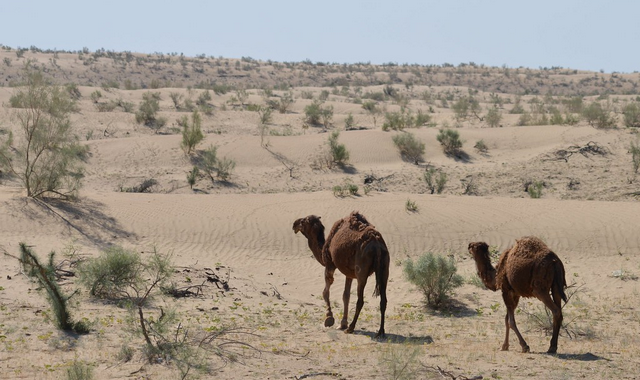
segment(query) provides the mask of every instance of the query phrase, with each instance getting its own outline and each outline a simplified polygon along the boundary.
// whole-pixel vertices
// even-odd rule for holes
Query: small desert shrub
[[[132,285],[136,285],[140,280],[140,270],[143,264],[140,256],[138,252],[115,246],[109,248],[101,253],[98,257],[89,259],[80,266],[78,271],[79,275],[80,283],[89,289],[90,295],[99,298],[115,300],[126,298],[128,290]]]
[[[630,150],[629,150],[632,155],[632,160],[633,170],[634,174],[638,173],[638,171],[640,168],[640,139],[635,142],[632,142],[630,146]]]
[[[180,110],[181,106],[180,105],[180,101],[182,100],[183,96],[182,94],[175,92],[170,92],[170,94],[169,95],[173,103],[176,110]]]
[[[462,142],[459,135],[458,131],[453,130],[449,129],[441,129],[437,136],[437,140],[441,145],[445,153],[451,155],[457,155],[462,147]]]
[[[269,124],[272,120],[272,109],[268,107],[261,107],[263,106],[259,107],[257,111],[260,118],[260,124],[263,125]]]
[[[640,106],[637,102],[633,102],[624,106],[622,111],[624,119],[624,123],[626,127],[632,128],[640,128]]]
[[[542,196],[543,182],[539,181],[534,181],[534,182],[528,185],[527,190],[528,193],[531,198],[537,199],[541,197]]]
[[[477,116],[480,109],[480,105],[478,101],[474,97],[470,96],[463,96],[456,101],[451,107],[454,112],[454,116],[457,121],[462,121],[467,119],[471,114]]]
[[[502,119],[502,115],[497,106],[495,106],[490,108],[485,116],[485,120],[488,126],[492,127],[497,127],[499,126]]]
[[[349,194],[354,196],[358,194],[359,187],[357,185],[353,184],[349,184],[347,185],[347,189],[349,193]]]
[[[214,174],[219,180],[225,181],[230,177],[236,165],[235,161],[226,157],[220,158],[217,157],[217,146],[212,145],[200,153],[199,162],[199,167],[203,170],[206,175],[208,175],[212,182],[215,182]]]
[[[295,101],[293,95],[294,94],[290,91],[289,91],[282,96],[276,106],[276,107],[279,112],[279,113],[283,114],[287,113],[290,107]]]
[[[193,189],[193,186],[196,184],[199,173],[199,170],[197,166],[194,166],[191,171],[190,170],[187,174],[187,181],[190,186],[191,189]]]
[[[615,127],[616,123],[616,119],[611,110],[611,106],[608,102],[604,107],[600,102],[594,101],[583,109],[583,116],[588,123],[592,126],[598,128],[611,128]]]
[[[402,157],[418,165],[423,159],[425,151],[425,144],[414,136],[413,134],[406,132],[393,136],[392,139],[394,143],[398,149]]]
[[[474,146],[474,147],[478,152],[483,153],[487,153],[488,151],[488,147],[484,141],[485,140],[478,140]]]
[[[138,124],[143,124],[156,130],[164,126],[166,122],[166,119],[156,115],[159,110],[159,93],[147,92],[143,94],[143,101],[140,103],[138,112],[135,115],[135,119]]]
[[[96,90],[90,94],[90,99],[91,99],[93,103],[98,103],[98,101],[102,98],[102,94],[101,91],[97,90]]]
[[[439,170],[439,174],[438,178],[435,178],[436,170],[435,168],[429,168],[424,174],[424,179],[431,194],[438,193],[436,194],[441,194],[445,187],[447,180],[447,174]]]
[[[81,361],[74,360],[72,364],[67,368],[66,375],[66,380],[91,380],[94,378],[93,371],[93,367]]]
[[[82,163],[88,152],[88,146],[80,145],[77,137],[74,133],[69,115],[76,110],[75,102],[66,90],[45,79],[40,71],[25,69],[26,87],[20,88],[10,98],[9,102],[11,106],[18,109],[13,114],[18,126],[15,137],[12,132],[5,138],[0,138],[0,171],[11,173],[21,180],[29,197],[40,198],[47,196],[70,198],[76,197],[83,177]]]
[[[418,211],[418,207],[416,202],[409,199],[407,199],[407,200],[405,203],[405,210],[409,212],[416,212]]]
[[[89,326],[83,322],[74,322],[68,310],[67,303],[70,297],[66,297],[62,292],[58,284],[56,276],[56,269],[54,262],[55,252],[50,252],[47,264],[42,265],[37,257],[25,243],[20,243],[20,262],[23,270],[29,278],[34,279],[38,284],[40,288],[46,291],[47,298],[52,308],[58,328],[67,331],[74,331],[77,333],[89,333]]]
[[[338,139],[340,132],[338,131],[333,131],[329,137],[328,142],[331,156],[334,164],[343,165],[347,163],[349,159],[349,153],[344,144],[338,143]]]
[[[194,111],[191,119],[191,123],[189,123],[187,116],[183,116],[180,122],[183,128],[182,133],[182,139],[181,146],[185,153],[185,154],[190,155],[194,151],[196,147],[204,138],[202,131],[201,124],[201,117],[198,111]]]
[[[119,190],[120,192],[131,193],[149,193],[153,192],[153,188],[158,184],[157,180],[151,178],[143,180],[140,184],[136,186],[128,187],[121,186]]]
[[[318,101],[315,101],[305,107],[304,110],[306,118],[305,121],[310,124],[315,125],[320,124],[321,116],[323,108],[322,107],[322,103]]]
[[[419,347],[411,344],[405,344],[401,345],[387,345],[380,354],[379,363],[382,372],[386,373],[386,378],[394,380],[412,380],[420,377],[418,375],[420,368],[420,357],[421,351]]]
[[[455,262],[452,257],[446,258],[442,256],[431,253],[426,253],[418,258],[415,263],[409,258],[404,264],[404,273],[406,278],[422,292],[428,307],[436,309],[440,308],[450,296],[454,289],[462,285],[464,281],[462,276],[457,273],[457,268]]]
[[[345,130],[350,130],[354,128],[355,123],[354,118],[351,111],[345,119]]]
[[[101,102],[95,103],[96,109],[100,112],[111,112],[119,105],[114,101],[110,101],[106,102]]]

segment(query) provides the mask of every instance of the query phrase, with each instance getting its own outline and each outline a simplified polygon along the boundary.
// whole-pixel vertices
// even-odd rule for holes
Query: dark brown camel
[[[296,220],[292,226],[295,233],[301,232],[308,240],[309,246],[315,257],[325,268],[325,287],[323,295],[327,308],[325,327],[333,326],[335,322],[330,303],[330,287],[334,280],[334,273],[337,267],[346,277],[345,286],[343,294],[344,312],[340,327],[347,333],[352,333],[364,303],[364,290],[369,276],[375,272],[376,278],[376,284],[374,296],[381,295],[380,306],[381,318],[380,327],[376,337],[384,337],[385,333],[384,327],[386,304],[387,306],[386,288],[388,279],[390,258],[388,250],[380,233],[360,214],[354,211],[346,217],[337,221],[332,228],[325,243],[324,232],[324,227],[318,216],[312,215]],[[356,305],[356,310],[351,324],[347,326],[350,292],[353,279],[357,279],[357,291],[358,299]]]
[[[517,336],[523,352],[529,352],[529,347],[518,330],[515,320],[514,311],[517,306],[520,297],[534,297],[542,301],[553,314],[553,332],[548,353],[556,353],[559,333],[563,318],[561,300],[567,301],[567,297],[564,291],[566,287],[565,272],[563,264],[556,254],[547,247],[545,243],[535,237],[524,237],[517,240],[513,247],[504,251],[500,257],[496,268],[492,267],[488,245],[483,242],[474,242],[469,244],[468,249],[476,262],[477,270],[479,276],[487,288],[494,291],[501,290],[503,299],[507,309],[507,313],[505,317],[506,333],[502,349],[506,351],[509,347],[509,328],[513,329]]]

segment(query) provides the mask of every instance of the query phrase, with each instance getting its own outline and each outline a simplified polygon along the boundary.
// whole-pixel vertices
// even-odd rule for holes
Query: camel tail
[[[555,266],[553,283],[552,285],[557,292],[565,303],[569,301],[564,290],[566,286],[565,272],[563,264],[558,258],[553,266]]]
[[[388,249],[383,245],[376,247],[375,273],[376,279],[376,285],[374,291],[373,296],[378,296],[382,293],[385,293],[388,279],[389,271],[389,267],[390,259]]]

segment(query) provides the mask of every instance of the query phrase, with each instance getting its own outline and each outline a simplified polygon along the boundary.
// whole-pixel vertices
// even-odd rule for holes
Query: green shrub
[[[91,380],[94,378],[93,371],[93,367],[81,361],[74,360],[71,365],[67,368],[66,375],[66,380]]]
[[[426,253],[418,258],[415,263],[409,258],[404,264],[404,273],[407,280],[416,286],[422,292],[428,307],[436,309],[442,307],[444,303],[450,296],[454,289],[462,285],[464,281],[462,276],[457,273],[457,268],[455,262],[452,257],[447,258],[431,253]]]
[[[542,195],[542,190],[544,185],[543,182],[539,181],[533,181],[535,182],[529,184],[527,188],[527,191],[530,197],[536,199],[540,198]]]
[[[93,103],[98,103],[98,101],[102,98],[102,94],[101,91],[97,90],[96,90],[90,94],[90,97]]]
[[[230,177],[236,165],[234,160],[224,157],[221,159],[217,157],[217,146],[211,145],[199,154],[199,167],[203,170],[206,175],[208,175],[212,182],[216,182],[214,176],[219,179],[225,181]]]
[[[329,137],[328,141],[330,152],[332,159],[333,163],[340,165],[343,165],[347,163],[349,159],[349,153],[344,144],[338,143],[338,138],[341,132],[337,131],[333,131]]]
[[[26,86],[13,94],[10,99],[11,106],[17,108],[14,115],[19,127],[16,140],[11,132],[5,139],[0,139],[0,170],[6,170],[21,180],[29,197],[40,198],[47,196],[56,196],[66,198],[76,198],[83,176],[82,160],[86,159],[88,147],[79,144],[73,130],[69,115],[76,109],[75,103],[66,90],[45,79],[41,72],[25,69]]]
[[[413,134],[406,132],[391,137],[394,143],[398,149],[402,157],[418,165],[423,159],[425,151],[425,144],[414,136]]]
[[[461,148],[463,143],[460,139],[459,132],[454,130],[448,129],[441,129],[437,137],[437,141],[442,145],[443,149],[446,154],[455,155],[459,154]]]
[[[67,308],[67,301],[71,298],[64,295],[59,287],[56,277],[56,268],[54,264],[55,251],[50,253],[48,262],[45,266],[40,263],[37,257],[25,243],[20,243],[20,262],[23,270],[28,277],[36,280],[40,288],[46,291],[47,298],[52,307],[58,328],[67,331],[74,331],[77,333],[88,333],[89,327],[83,322],[75,322],[73,321]]]
[[[407,199],[407,200],[405,203],[405,210],[411,212],[416,212],[418,211],[418,207],[416,202],[409,199]]]
[[[287,113],[291,105],[295,102],[293,96],[293,92],[289,91],[283,95],[280,99],[276,106],[277,110],[278,108],[279,113],[283,114]]]
[[[624,123],[626,127],[631,128],[640,128],[640,106],[637,102],[633,102],[624,106],[622,111],[624,119]]]
[[[193,187],[196,183],[199,174],[199,170],[197,166],[194,166],[191,171],[190,170],[187,174],[187,181],[190,186],[191,189],[193,189]]]
[[[477,141],[474,147],[478,152],[483,153],[487,153],[488,151],[488,147],[484,141],[484,140],[480,139],[482,140]]]
[[[611,111],[611,106],[608,102],[604,107],[600,102],[595,101],[584,108],[583,112],[583,116],[588,123],[592,126],[599,128],[611,128],[615,127],[616,121],[615,117]]]
[[[157,112],[159,111],[159,99],[160,93],[155,93],[147,92],[143,94],[143,100],[139,106],[139,111],[135,115],[136,122],[139,124],[143,124],[156,130],[164,126],[166,122],[166,119],[157,116]]]
[[[630,146],[630,152],[632,155],[632,160],[633,170],[634,174],[638,173],[638,171],[640,168],[640,140],[635,141],[637,142],[632,142]]]
[[[345,120],[345,130],[349,130],[354,129],[355,123],[354,118],[351,112],[350,112]]]
[[[499,126],[502,119],[502,115],[497,106],[495,106],[490,108],[485,116],[485,120],[488,126],[493,128]]]
[[[115,246],[109,248],[104,251],[97,257],[89,259],[79,266],[78,271],[80,283],[89,289],[90,295],[99,298],[114,300],[125,299],[129,294],[129,292],[133,286],[137,286],[141,280],[140,275],[140,271],[143,267],[143,263],[139,253],[135,251],[122,248],[122,247]]]
[[[439,174],[438,178],[435,178],[436,170],[435,168],[429,168],[424,174],[424,179],[431,194],[438,193],[436,194],[441,194],[445,187],[447,180],[447,175],[443,171],[439,171],[438,170]]]
[[[310,124],[315,125],[320,124],[321,117],[323,109],[322,107],[322,103],[318,101],[313,101],[310,105],[305,106],[304,110],[306,117],[305,121]]]
[[[182,134],[182,139],[181,146],[185,153],[185,154],[190,155],[194,151],[196,147],[204,138],[202,131],[201,124],[201,118],[198,111],[194,111],[191,119],[191,123],[189,123],[187,116],[183,116],[180,123],[183,127]]]
[[[480,111],[480,105],[478,101],[474,97],[470,96],[463,96],[456,101],[451,107],[454,112],[454,116],[457,121],[462,121],[468,119],[472,115],[477,116]]]

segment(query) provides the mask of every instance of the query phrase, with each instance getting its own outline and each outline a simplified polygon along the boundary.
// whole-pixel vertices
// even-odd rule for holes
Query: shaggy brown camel
[[[381,321],[376,337],[384,337],[385,333],[384,326],[387,301],[386,290],[389,272],[390,257],[387,247],[380,233],[360,214],[354,211],[346,217],[336,222],[332,228],[325,243],[324,232],[324,227],[318,216],[313,215],[295,220],[293,227],[295,233],[301,232],[308,240],[309,247],[317,260],[325,267],[325,287],[323,294],[327,309],[325,323],[326,327],[332,326],[335,322],[330,303],[330,287],[334,280],[334,273],[337,267],[346,277],[343,295],[344,311],[340,327],[347,333],[352,333],[364,303],[364,290],[369,276],[375,272],[376,278],[376,285],[373,296],[381,295],[380,303]],[[350,292],[353,279],[357,279],[357,297],[356,310],[351,324],[347,326]]]
[[[477,270],[479,276],[487,288],[494,291],[501,290],[503,299],[507,309],[507,313],[505,317],[506,333],[502,349],[506,351],[509,347],[509,328],[513,329],[517,336],[523,352],[529,352],[529,347],[517,328],[514,313],[520,297],[535,297],[543,302],[553,315],[553,332],[548,353],[556,353],[559,333],[563,318],[561,300],[567,301],[567,297],[564,291],[566,287],[565,272],[563,264],[556,254],[547,247],[545,243],[535,237],[524,237],[517,240],[513,247],[504,251],[500,257],[496,268],[492,267],[488,245],[483,242],[473,242],[469,244],[468,249],[476,262]]]

